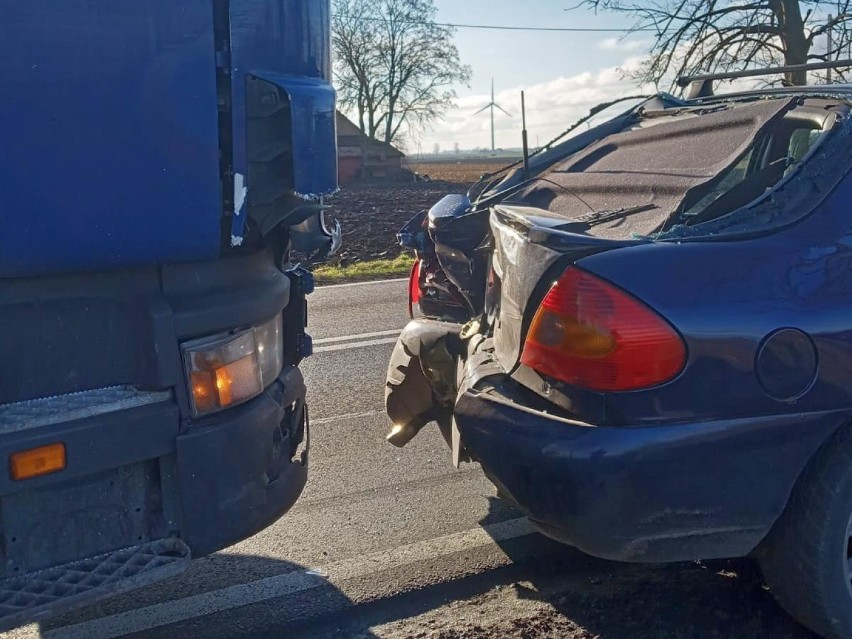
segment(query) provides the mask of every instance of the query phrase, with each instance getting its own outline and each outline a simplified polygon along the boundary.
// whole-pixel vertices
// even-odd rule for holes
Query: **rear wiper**
[[[593,211],[571,219],[568,223],[583,223],[591,226],[634,214],[659,208],[654,204],[649,203],[631,207],[627,207],[615,210]]]

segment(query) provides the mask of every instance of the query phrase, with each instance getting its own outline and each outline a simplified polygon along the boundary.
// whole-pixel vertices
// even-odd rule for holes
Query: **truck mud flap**
[[[387,377],[385,397],[387,413],[394,426],[387,439],[393,446],[402,447],[412,440],[425,425],[432,421],[437,421],[445,437],[449,439],[449,426],[456,397],[457,358],[463,350],[460,334],[464,325],[430,320],[413,320],[402,332],[391,356]]]

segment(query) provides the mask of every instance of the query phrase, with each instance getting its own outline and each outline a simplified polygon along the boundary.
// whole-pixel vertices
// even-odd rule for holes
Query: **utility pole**
[[[830,62],[832,57],[833,44],[832,27],[830,26],[833,19],[833,15],[828,15],[828,22],[829,26],[826,32],[827,40],[827,61]],[[830,84],[832,83],[832,69],[828,67],[827,72],[827,83]]]

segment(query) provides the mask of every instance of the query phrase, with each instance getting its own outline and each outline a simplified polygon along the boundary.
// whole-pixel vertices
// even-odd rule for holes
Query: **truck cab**
[[[313,290],[310,273],[295,263],[294,255],[326,255],[339,244],[339,230],[325,227],[323,198],[337,191],[334,92],[330,84],[330,9],[328,0],[152,0],[128,4],[102,0],[31,0],[6,4],[0,32],[0,76],[4,84],[0,121],[4,127],[0,174],[0,631],[177,574],[193,560],[238,542],[273,523],[293,505],[307,482],[309,423],[300,361],[311,354],[305,298]]]

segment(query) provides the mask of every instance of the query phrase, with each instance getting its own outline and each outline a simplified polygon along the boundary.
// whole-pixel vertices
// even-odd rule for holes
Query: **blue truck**
[[[308,414],[299,362],[311,352],[305,301],[313,282],[292,256],[329,253],[339,241],[339,231],[325,225],[323,198],[337,189],[334,91],[331,86],[329,0],[28,0],[4,2],[0,30],[0,123],[0,419],[0,631],[174,575],[195,559],[233,544],[272,524],[293,505],[305,485],[308,465]]]

